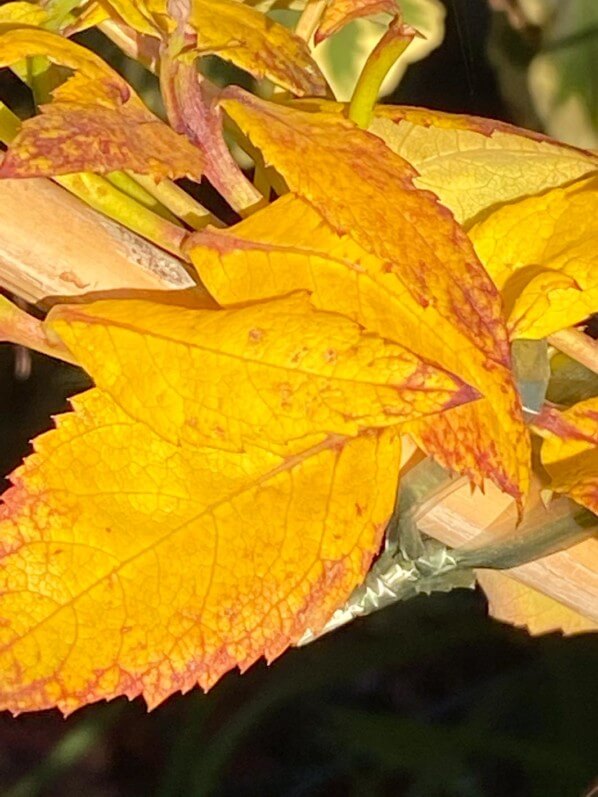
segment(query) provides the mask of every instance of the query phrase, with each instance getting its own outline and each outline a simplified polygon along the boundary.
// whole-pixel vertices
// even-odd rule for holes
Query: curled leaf
[[[508,316],[509,332],[513,338],[542,338],[584,320],[598,308],[598,176],[502,206],[472,228],[469,234],[479,256],[502,294]]]
[[[566,494],[598,515],[598,396],[579,403],[561,413],[556,408],[545,407],[540,415],[534,420],[534,427],[545,438],[541,450],[542,463],[551,477],[551,487],[554,491]]]
[[[391,432],[369,433],[352,440],[332,437],[283,457],[256,447],[240,452],[172,445],[142,422],[123,412],[105,393],[95,389],[73,400],[75,412],[57,418],[58,429],[35,440],[35,452],[15,474],[0,514],[0,708],[16,712],[57,706],[66,714],[96,699],[142,695],[151,708],[178,690],[187,691],[199,683],[206,690],[235,665],[244,670],[263,655],[271,662],[308,629],[319,629],[365,575],[392,510],[400,455],[397,437]]]
[[[354,435],[368,427],[382,427],[410,420],[475,398],[477,394],[458,379],[421,360],[399,346],[362,332],[356,324],[340,316],[314,310],[306,296],[299,295],[235,310],[195,310],[136,301],[107,301],[84,306],[58,307],[50,315],[49,324],[100,386],[131,416],[152,426],[156,433],[174,445],[181,442],[237,449],[249,444],[286,451],[290,442],[318,433]]]

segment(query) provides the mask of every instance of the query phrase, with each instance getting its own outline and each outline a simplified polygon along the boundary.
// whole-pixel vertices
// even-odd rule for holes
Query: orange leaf
[[[0,513],[0,670],[0,707],[16,712],[57,706],[66,714],[84,704],[104,698],[143,695],[151,708],[177,690],[187,691],[198,683],[206,690],[236,664],[243,670],[263,655],[271,662],[308,629],[317,631],[364,577],[393,507],[400,448],[393,432],[369,433],[352,440],[331,436],[286,458],[252,446],[242,452],[174,445],[125,413],[104,393],[96,389],[74,399],[75,412],[58,418],[58,429],[35,440],[36,453],[16,472]]]
[[[197,34],[196,54],[215,54],[245,70],[257,78],[266,77],[297,95],[324,96],[327,90],[326,82],[310,53],[306,43],[283,26],[255,9],[232,0],[192,0],[189,22]]]
[[[183,23],[185,50],[181,57],[186,60],[207,55],[214,54],[259,78],[266,77],[297,95],[325,96],[327,85],[305,42],[285,27],[256,9],[235,0],[182,0],[170,5],[164,0],[109,0],[109,4],[134,30],[168,41],[178,23]]]
[[[133,105],[120,108],[108,108],[95,104],[58,103],[40,107],[43,113],[24,122],[20,132],[11,144],[0,170],[0,177],[23,177],[50,176],[87,171],[102,173],[127,169],[140,174],[151,174],[155,179],[187,177],[199,180],[203,169],[203,155],[183,136],[178,134],[144,108]]]
[[[320,23],[315,33],[314,40],[317,45],[343,28],[347,24],[356,19],[381,13],[385,13],[393,16],[398,14],[399,10],[396,0],[331,0],[325,10]]]
[[[363,331],[353,322],[338,315],[315,311],[304,294],[233,310],[195,310],[142,301],[109,301],[53,309],[48,323],[95,380],[129,415],[151,426],[154,432],[172,444],[212,445],[240,451],[247,443],[285,452],[291,443],[312,434],[355,435],[365,428],[393,425],[473,399],[477,395],[460,380],[424,362],[402,348]]]
[[[408,106],[377,105],[369,131],[382,139],[390,149],[411,163],[417,171],[414,181],[415,187],[431,190],[454,215],[457,221],[468,226],[484,218],[489,209],[560,186],[595,172],[598,167],[598,155],[554,140],[546,136],[491,119],[455,114]],[[340,115],[346,113],[346,105],[322,100],[296,101],[296,107]]]
[[[55,34],[31,28],[8,31],[0,36],[0,66],[9,65],[27,56],[44,55],[54,62],[76,70],[76,74],[54,91],[55,102],[41,107],[43,113],[24,122],[19,133],[12,143],[0,169],[0,177],[50,176],[83,171],[106,172],[127,169],[159,178],[189,176],[199,180],[203,169],[203,158],[200,151],[183,136],[177,134],[150,112],[124,80],[92,52]]]
[[[564,412],[546,406],[534,422],[535,429],[545,438],[541,451],[542,463],[551,477],[551,488],[557,492],[566,494],[598,515],[598,396],[576,404]]]
[[[309,254],[336,253],[332,267],[320,277],[336,281],[335,290],[328,290],[329,302],[319,306],[344,312],[379,334],[396,341],[463,378],[488,398],[469,407],[449,412],[417,432],[427,449],[447,465],[478,481],[487,476],[520,500],[528,485],[529,445],[511,375],[507,339],[498,292],[478,261],[467,237],[431,193],[417,191],[413,185],[414,170],[374,137],[331,115],[305,112],[260,101],[237,90],[228,89],[223,103],[226,110],[285,178],[292,189],[309,200],[290,208],[287,200],[263,211],[254,248],[264,250],[259,236],[269,227],[265,244],[274,242],[275,252],[302,250]],[[275,266],[273,257],[263,276],[254,275],[234,288],[238,298],[246,288],[254,293],[262,282],[265,296],[277,294],[276,279],[288,283],[283,257]],[[295,288],[311,288],[305,277],[309,272],[309,259],[295,278]],[[241,228],[240,239],[253,237],[252,219]],[[270,284],[263,283],[270,272]]]

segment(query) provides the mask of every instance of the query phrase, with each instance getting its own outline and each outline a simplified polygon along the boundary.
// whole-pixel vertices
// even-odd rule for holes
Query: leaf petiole
[[[381,86],[388,72],[416,36],[422,36],[416,30],[404,24],[399,15],[391,21],[388,29],[369,56],[358,80],[351,99],[348,112],[349,119],[362,129],[368,128],[373,116],[373,111],[378,98]]]

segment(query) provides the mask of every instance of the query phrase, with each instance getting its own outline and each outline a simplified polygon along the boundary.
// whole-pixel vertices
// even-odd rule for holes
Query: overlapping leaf
[[[357,434],[364,428],[391,425],[469,401],[477,395],[458,379],[421,360],[399,346],[362,332],[355,323],[338,315],[315,311],[305,295],[299,295],[231,311],[193,310],[145,302],[111,301],[52,311],[50,323],[80,363],[93,375],[97,385],[110,394],[129,415],[152,426],[156,433],[173,444],[183,442],[237,449],[249,444],[285,451],[291,442],[315,433]]]
[[[317,66],[311,57],[307,45],[283,26],[275,22],[256,10],[232,0],[192,0],[190,22],[197,35],[197,50],[199,54],[213,53],[258,77],[267,77],[279,85],[300,96],[309,95],[313,96],[326,95],[326,83]]]
[[[556,142],[544,136],[499,122],[481,118],[446,114],[425,109],[396,106],[378,106],[370,130],[384,140],[390,148],[410,162],[419,173],[414,182],[419,188],[432,190],[453,213],[458,221],[467,225],[478,219],[479,215],[493,206],[535,194],[579,178],[598,169],[598,157],[588,152]]]
[[[276,294],[278,283],[311,289],[309,257],[315,255],[328,266],[318,273],[318,282],[328,282],[326,299],[317,287],[315,299],[319,306],[344,312],[375,331],[458,374],[488,398],[466,409],[447,413],[426,428],[416,430],[428,448],[448,466],[470,475],[476,481],[488,476],[519,499],[527,488],[528,443],[509,369],[508,347],[498,294],[476,257],[467,238],[431,194],[413,189],[414,170],[375,138],[328,114],[313,114],[265,103],[230,89],[224,104],[227,111],[306,202],[284,200],[235,230],[239,244],[222,244],[227,255],[226,276],[238,285],[230,290],[241,302],[244,289],[255,298],[256,293]],[[279,256],[296,251],[304,256],[304,265],[290,276],[287,258]],[[273,257],[255,258],[251,277],[244,263],[248,250],[269,250]],[[205,281],[212,291],[205,257],[192,253]],[[239,283],[232,264],[236,261],[248,279]],[[217,301],[230,301],[232,296],[215,291]]]
[[[178,22],[171,11],[178,13],[185,19],[187,30],[191,30],[196,43],[188,46],[187,53],[192,57],[213,54],[227,60],[258,78],[268,77],[275,83],[298,95],[322,96],[326,94],[326,83],[310,53],[306,43],[286,28],[259,11],[236,0],[197,0],[176,4],[170,10],[166,0],[109,0],[109,3],[126,22],[137,31],[167,40]]]
[[[535,420],[535,428],[545,437],[541,451],[542,462],[551,477],[551,488],[557,492],[566,494],[598,515],[598,396],[578,403],[566,411],[561,412],[547,406]]]
[[[189,176],[199,180],[203,169],[202,153],[184,137],[176,133],[151,113],[124,80],[92,52],[53,33],[31,28],[9,30],[0,36],[0,66],[8,66],[25,57],[38,55],[48,57],[50,61],[75,70],[76,74],[54,92],[55,102],[42,107],[43,113],[25,121],[19,133],[12,143],[0,169],[0,177],[50,176],[81,171],[108,172],[126,168],[143,174],[150,174],[157,178]]]
[[[349,441],[336,435],[286,458],[251,446],[242,452],[174,445],[125,413],[104,393],[94,390],[74,400],[75,412],[58,418],[58,430],[36,439],[36,452],[17,473],[0,514],[1,561],[0,574],[0,708],[21,711],[58,706],[64,713],[101,698],[142,695],[152,707],[175,691],[210,687],[235,664],[245,669],[263,655],[270,661],[299,639],[307,628],[319,629],[363,577],[378,546],[393,505],[399,457],[398,443],[392,432],[369,433]]]
[[[366,425],[384,426],[473,396],[462,383],[338,315],[315,311],[303,295],[229,311],[181,307],[138,300],[107,301],[52,310],[48,323],[101,386],[74,400],[75,413],[58,418],[58,429],[35,440],[36,452],[15,475],[0,515],[1,562],[0,569],[0,707],[17,711],[59,706],[65,713],[95,699],[142,694],[151,706],[198,683],[207,688],[235,664],[244,669],[262,655],[271,660],[310,629],[317,631],[363,578],[378,547],[394,503],[400,456],[399,436],[394,429],[365,429]]]
[[[541,338],[584,320],[598,308],[598,176],[548,191],[536,197],[527,198],[501,207],[471,229],[470,234],[478,255],[502,293],[509,319],[509,330],[512,337]]]

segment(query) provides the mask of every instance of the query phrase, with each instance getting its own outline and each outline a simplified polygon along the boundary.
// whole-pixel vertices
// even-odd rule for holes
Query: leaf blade
[[[50,315],[48,323],[97,382],[129,414],[152,427],[156,433],[173,444],[209,445],[240,450],[247,444],[284,450],[311,435],[331,434],[356,435],[366,428],[394,425],[474,398],[476,394],[460,380],[420,360],[402,348],[365,333],[348,319],[314,310],[307,298],[300,295],[235,310],[196,310],[139,301],[100,302],[86,306],[58,307]]]
[[[58,429],[37,439],[36,452],[15,475],[0,515],[2,535],[0,654],[4,676],[0,688],[0,705],[15,712],[57,706],[66,714],[95,699],[143,695],[151,708],[177,690],[186,691],[199,683],[205,690],[236,664],[244,670],[263,654],[271,661],[310,628],[319,628],[362,578],[377,547],[393,503],[399,452],[398,438],[387,432],[351,440],[329,439],[288,459],[258,449],[240,453],[172,446],[118,408],[107,395],[95,389],[74,400],[75,412],[59,418]]]
[[[470,235],[479,256],[502,293],[509,316],[508,324],[511,337],[539,339],[579,323],[592,314],[598,306],[598,178],[593,177],[501,207],[470,230]]]
[[[542,463],[551,477],[551,488],[560,493],[565,493],[598,515],[598,397],[594,397],[578,403],[563,412],[551,407],[545,407],[535,420],[534,427],[545,438],[542,445],[541,454]]]

